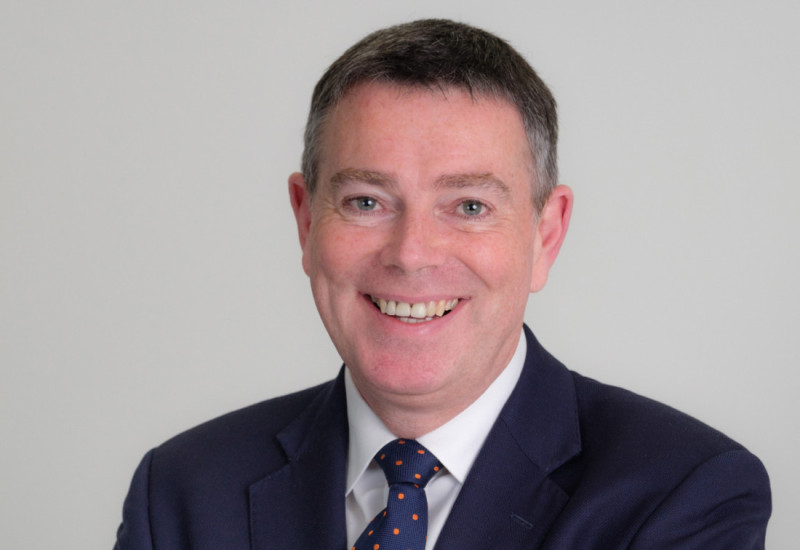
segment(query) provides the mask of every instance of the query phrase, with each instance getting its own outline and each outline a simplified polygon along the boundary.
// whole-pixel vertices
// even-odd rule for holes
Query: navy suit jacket
[[[771,505],[768,477],[760,461],[738,444],[700,422],[662,404],[572,373],[544,350],[526,327],[528,352],[521,378],[493,427],[468,476],[435,547],[439,550],[502,549],[751,549],[762,548]],[[345,481],[348,428],[342,373],[333,381],[298,393],[273,399],[224,416],[183,433],[149,452],[137,468],[124,508],[116,546],[118,550],[194,550],[345,549]]]

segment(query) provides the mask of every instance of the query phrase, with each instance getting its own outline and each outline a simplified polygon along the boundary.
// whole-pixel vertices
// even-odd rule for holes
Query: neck
[[[381,403],[375,406],[367,402],[388,429],[397,437],[415,439],[435,430],[456,416],[466,407],[455,411],[435,411],[401,410],[391,407],[384,407],[385,403]]]

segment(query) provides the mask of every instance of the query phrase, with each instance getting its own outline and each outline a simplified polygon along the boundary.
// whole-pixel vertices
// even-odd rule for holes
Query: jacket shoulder
[[[249,516],[248,487],[286,465],[287,458],[278,437],[279,433],[299,418],[319,413],[320,407],[315,407],[334,386],[334,381],[305,390],[264,401],[224,415],[199,425],[172,438],[147,453],[135,473],[123,509],[123,521],[118,532],[117,548],[121,550],[163,548],[232,549],[249,548]]]
[[[235,457],[240,464],[250,457],[259,462],[261,467],[265,466],[265,457],[274,456],[283,460],[283,453],[276,437],[278,433],[300,415],[333,384],[333,380],[304,390],[266,400],[222,415],[176,435],[160,445],[154,451],[154,456],[163,467],[173,461],[182,468],[186,468],[187,460],[199,467],[204,462],[217,463],[226,457]]]
[[[664,404],[621,388],[605,384],[572,372],[576,393],[580,418],[582,445],[585,452],[600,453],[622,448],[635,449],[637,457],[649,462],[664,457],[672,463],[683,458],[689,461],[700,460],[728,451],[745,450],[742,446],[717,430],[683,412]]]
[[[610,547],[661,548],[763,548],[764,532],[771,508],[768,476],[761,462],[740,444],[700,421],[671,407],[626,390],[571,373],[574,382],[580,427],[581,452],[555,472],[552,479],[571,496],[564,518],[604,518],[602,534],[597,522],[584,525],[580,531],[585,538],[592,531]],[[576,529],[559,530],[559,544],[579,546]]]

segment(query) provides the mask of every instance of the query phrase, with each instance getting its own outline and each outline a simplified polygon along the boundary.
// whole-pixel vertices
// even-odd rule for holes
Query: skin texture
[[[463,90],[415,88],[373,83],[360,85],[346,94],[325,123],[318,186],[312,201],[301,173],[290,175],[289,189],[303,252],[303,268],[309,277],[320,316],[361,394],[390,430],[401,437],[417,437],[442,425],[472,403],[502,371],[517,346],[528,294],[542,289],[565,236],[572,207],[572,191],[561,185],[554,190],[542,212],[537,215],[531,198],[535,177],[534,164],[518,111],[506,101],[485,97],[473,98]],[[408,324],[378,311],[369,296],[413,303],[459,298],[457,307],[446,315],[425,323]]]

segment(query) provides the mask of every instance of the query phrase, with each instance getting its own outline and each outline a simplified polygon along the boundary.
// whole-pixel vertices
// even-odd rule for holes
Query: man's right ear
[[[311,219],[311,196],[309,192],[303,175],[298,172],[292,173],[288,179],[290,200],[297,224],[298,235],[303,254],[302,262],[304,271],[308,274],[309,272],[306,245],[310,229]]]

